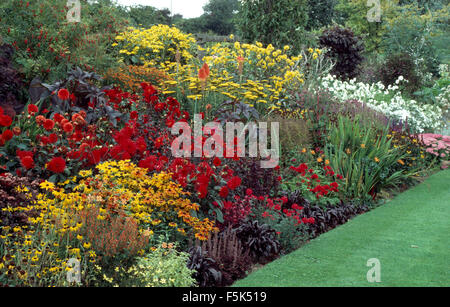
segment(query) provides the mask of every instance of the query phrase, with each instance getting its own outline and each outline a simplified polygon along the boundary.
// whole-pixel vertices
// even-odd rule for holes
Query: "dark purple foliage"
[[[22,111],[24,106],[23,91],[23,87],[24,85],[18,71],[13,67],[12,62],[12,57],[14,53],[12,46],[5,44],[0,46],[0,106],[10,113],[7,115],[16,115],[13,113],[18,113]]]

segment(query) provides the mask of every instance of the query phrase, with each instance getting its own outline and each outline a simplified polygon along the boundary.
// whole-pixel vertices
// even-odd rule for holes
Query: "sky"
[[[147,5],[155,7],[159,9],[167,8],[170,10],[172,1],[173,7],[173,14],[181,14],[185,18],[192,18],[201,16],[203,13],[203,7],[209,0],[118,0],[118,3],[122,5]]]

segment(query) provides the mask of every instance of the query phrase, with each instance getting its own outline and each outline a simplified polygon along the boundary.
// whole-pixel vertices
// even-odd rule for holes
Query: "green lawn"
[[[407,191],[379,208],[355,218],[344,225],[324,234],[298,250],[273,262],[249,275],[246,279],[237,282],[234,286],[247,287],[270,287],[335,286],[450,286],[450,170],[437,173],[421,184]],[[369,269],[366,262],[371,258],[379,258],[381,265],[381,283],[368,283],[366,275]]]

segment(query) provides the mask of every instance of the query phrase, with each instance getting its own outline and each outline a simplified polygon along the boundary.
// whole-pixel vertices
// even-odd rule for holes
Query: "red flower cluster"
[[[298,173],[303,177],[302,183],[306,183],[308,188],[310,192],[314,193],[317,199],[328,195],[332,192],[338,192],[339,185],[335,180],[342,180],[343,176],[339,174],[336,175],[332,168],[329,166],[324,166],[323,170],[325,174],[325,178],[333,182],[329,184],[320,185],[321,181],[318,175],[313,168],[309,169],[307,164],[303,163],[297,167],[291,166],[290,169]]]
[[[271,214],[267,211],[264,212],[262,216],[265,217],[269,217],[275,220],[274,214],[278,215],[278,217],[283,215],[286,217],[295,221],[296,225],[305,224],[311,224],[315,223],[315,218],[307,218],[301,216],[303,208],[297,204],[293,204],[290,209],[283,209],[283,205],[287,205],[288,199],[284,197],[272,199],[267,196],[259,199],[265,199],[266,203],[266,206],[270,211],[275,212]]]
[[[246,194],[243,198],[236,196],[234,198],[234,202],[228,201],[224,201],[222,210],[224,217],[224,226],[233,225],[237,225],[248,217],[252,211],[252,201],[256,196]],[[216,205],[217,207],[217,202]]]

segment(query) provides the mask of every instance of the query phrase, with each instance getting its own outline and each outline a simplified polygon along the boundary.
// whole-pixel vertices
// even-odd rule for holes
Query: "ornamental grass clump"
[[[395,166],[403,164],[408,155],[399,148],[394,146],[388,137],[389,132],[387,127],[380,129],[370,124],[365,124],[361,123],[358,117],[351,119],[342,117],[336,126],[331,131],[325,151],[326,159],[330,161],[331,167],[345,178],[341,186],[344,198],[353,199],[366,199],[369,197],[375,198],[378,192],[383,188],[394,186],[402,182],[418,170],[398,170]]]

